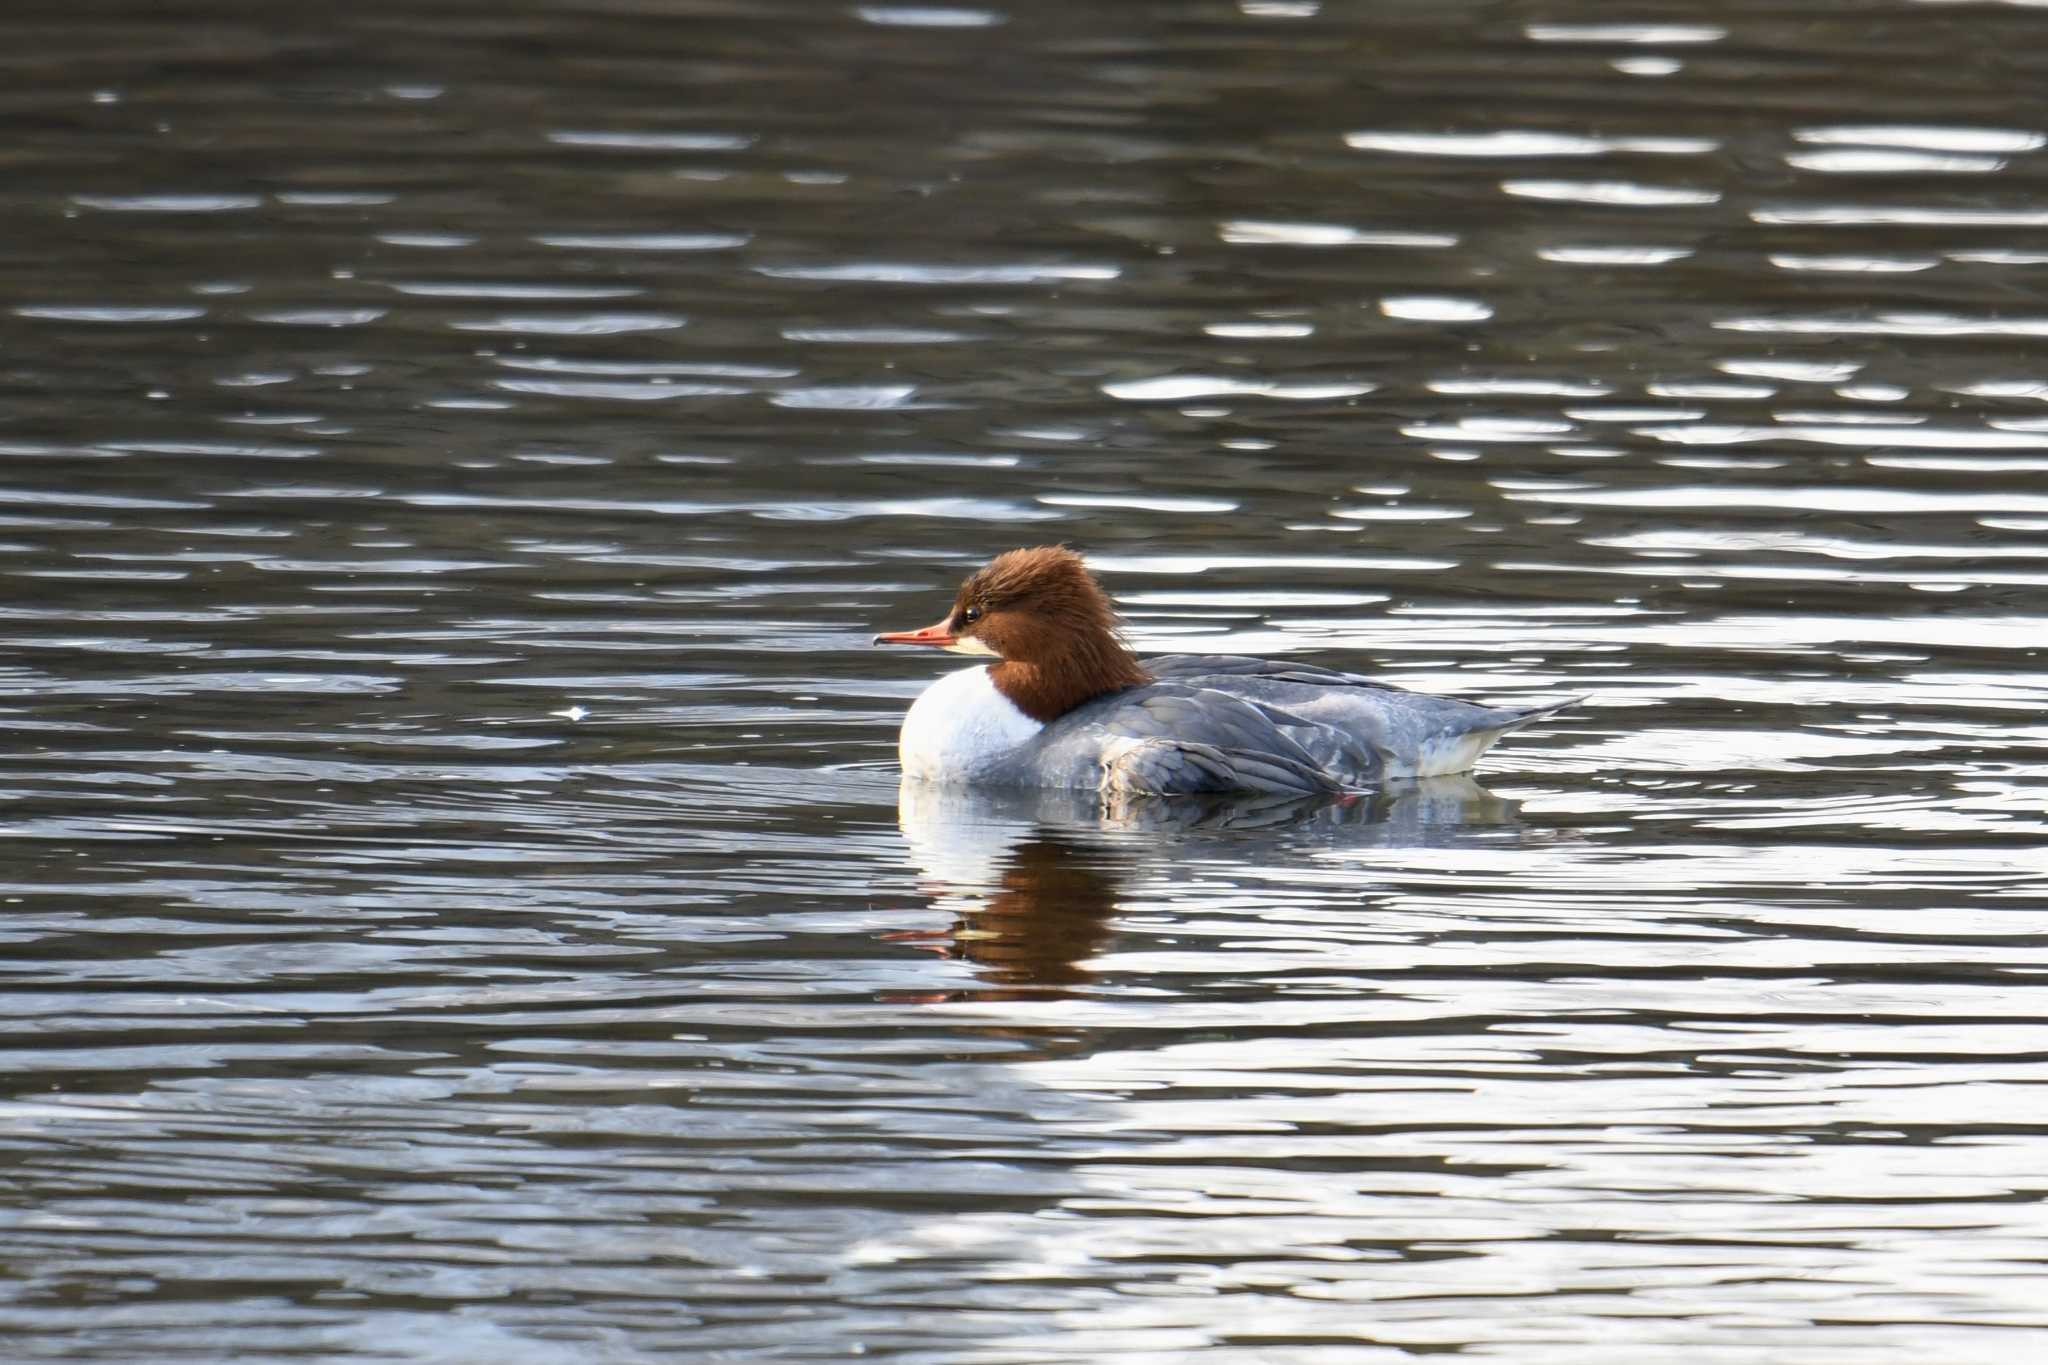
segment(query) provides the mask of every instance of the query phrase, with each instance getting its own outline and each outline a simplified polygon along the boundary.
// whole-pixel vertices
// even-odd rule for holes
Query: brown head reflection
[[[1086,964],[1108,941],[1118,884],[1100,855],[1053,838],[1035,836],[1014,847],[995,887],[978,910],[962,913],[951,933],[957,955],[975,964],[992,984],[1040,987],[1070,986],[1088,980]]]
[[[951,881],[922,878],[920,884],[935,904],[952,912],[954,920],[946,927],[898,931],[884,936],[894,941],[915,943],[939,955],[972,964],[986,988],[966,993],[974,998],[995,999],[1070,993],[1093,979],[1088,964],[1107,945],[1122,880],[1112,851],[1073,843],[1042,830],[1023,836],[970,876]],[[944,991],[920,998],[933,1002],[963,998],[960,991]]]

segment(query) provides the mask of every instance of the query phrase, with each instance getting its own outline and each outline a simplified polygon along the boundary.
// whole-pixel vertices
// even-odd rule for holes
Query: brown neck
[[[1065,650],[1055,656],[1032,661],[1006,659],[991,668],[991,678],[997,690],[1029,717],[1046,724],[1076,707],[1099,696],[1152,681],[1152,676],[1115,636],[1106,634],[1075,637]]]

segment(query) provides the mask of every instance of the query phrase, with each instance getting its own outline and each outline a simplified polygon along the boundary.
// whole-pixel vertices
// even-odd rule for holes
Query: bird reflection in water
[[[923,896],[955,917],[949,927],[891,932],[887,937],[972,964],[984,986],[973,990],[891,995],[900,1002],[1080,995],[1101,983],[1090,964],[1110,942],[1124,889],[1141,876],[1155,879],[1186,858],[1259,865],[1302,861],[1320,848],[1413,847],[1469,841],[1475,834],[1519,826],[1515,806],[1462,775],[1391,784],[1384,789],[1330,798],[1247,794],[1144,798],[1105,807],[1093,792],[988,790],[906,782],[899,788],[899,818]]]

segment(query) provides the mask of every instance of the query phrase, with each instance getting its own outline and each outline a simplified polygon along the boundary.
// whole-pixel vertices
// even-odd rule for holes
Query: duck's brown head
[[[946,618],[923,630],[876,635],[874,643],[923,645],[998,658],[990,673],[997,688],[1024,713],[1044,723],[1093,698],[1152,680],[1119,636],[1119,623],[1109,599],[1077,553],[1058,545],[1013,550],[997,556],[963,583]]]

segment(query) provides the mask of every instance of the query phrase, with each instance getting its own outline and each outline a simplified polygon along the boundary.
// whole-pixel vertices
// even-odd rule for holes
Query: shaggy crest
[[[1118,636],[1119,622],[1109,599],[1077,553],[1063,546],[1040,546],[1004,552],[967,579],[958,592],[949,622],[958,634],[977,639],[1002,658],[990,671],[995,686],[1025,714],[1046,723],[1096,696],[1149,682],[1152,678]]]
[[[1012,550],[999,555],[964,581],[956,597],[955,614],[977,605],[987,612],[1026,604],[1032,610],[1104,631],[1116,631],[1118,623],[1107,597],[1078,554],[1064,546],[1041,546]]]

